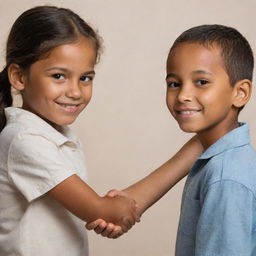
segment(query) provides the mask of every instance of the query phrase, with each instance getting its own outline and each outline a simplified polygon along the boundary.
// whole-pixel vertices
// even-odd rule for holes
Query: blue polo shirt
[[[249,130],[247,124],[240,124],[239,127],[231,131],[221,138],[207,149],[197,160],[190,172],[185,185],[183,193],[179,226],[177,235],[176,250],[176,256],[256,256],[256,152],[250,144]]]

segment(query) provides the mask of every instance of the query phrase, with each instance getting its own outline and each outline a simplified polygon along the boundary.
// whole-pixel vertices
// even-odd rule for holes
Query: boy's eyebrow
[[[166,77],[166,79],[171,78],[169,77],[175,78],[179,77],[175,74],[173,73],[168,73]]]
[[[211,75],[213,74],[209,72],[204,70],[195,70],[197,71],[193,71],[192,73],[197,74],[202,74]]]
[[[211,75],[212,77],[212,73],[209,72],[204,70],[195,70],[197,71],[193,71],[192,74],[202,74]],[[178,76],[176,74],[172,73],[168,73],[166,77],[166,79],[171,78],[169,77],[173,78],[177,78]]]
[[[46,71],[57,70],[64,72],[69,72],[69,70],[65,68],[61,67],[52,67],[47,69],[46,70]],[[94,76],[95,72],[94,70],[90,70],[92,71],[87,71],[82,74],[86,75],[93,74]]]

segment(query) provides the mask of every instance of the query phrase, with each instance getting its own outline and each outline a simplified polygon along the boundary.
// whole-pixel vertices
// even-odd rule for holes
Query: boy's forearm
[[[193,164],[202,151],[203,149],[199,139],[195,136],[190,140],[169,160],[142,180],[138,182],[124,190],[127,194],[137,202],[139,206],[138,213],[141,214],[164,195],[167,192],[179,181],[186,175]]]

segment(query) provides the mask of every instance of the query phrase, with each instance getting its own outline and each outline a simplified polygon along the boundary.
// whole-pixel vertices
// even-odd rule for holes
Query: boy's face
[[[220,49],[216,46],[207,48],[202,45],[195,43],[183,43],[173,49],[168,58],[167,63],[167,75],[166,79],[167,85],[167,105],[171,113],[178,123],[181,129],[186,132],[206,133],[210,136],[220,137],[230,130],[237,126],[237,111],[233,106],[233,98],[234,88],[230,85],[229,78],[223,66]]]

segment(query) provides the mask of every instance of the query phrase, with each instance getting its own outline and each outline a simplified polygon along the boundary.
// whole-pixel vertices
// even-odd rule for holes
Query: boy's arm
[[[138,182],[127,188],[122,191],[111,191],[108,196],[114,196],[118,194],[125,195],[130,198],[134,198],[138,205],[137,211],[139,215],[140,215],[153,204],[158,200],[166,193],[179,181],[185,176],[186,176],[189,170],[197,158],[203,150],[203,148],[197,136],[195,136],[187,142],[173,157],[157,169],[147,176]],[[107,224],[105,221],[97,220],[97,221],[89,223],[85,226],[89,230],[94,229],[96,233],[100,233],[111,238],[111,229],[107,230]]]
[[[166,193],[178,182],[184,177],[185,177],[195,161],[200,154],[204,150],[197,136],[195,136],[187,142],[173,157],[157,169],[147,176],[138,182],[131,186],[123,190],[129,197],[134,199],[138,204],[138,214],[140,215],[147,209],[157,201]]]
[[[76,175],[73,175],[68,178],[49,191],[47,194],[51,197],[56,200],[61,204],[68,210],[81,219],[87,222],[93,221],[100,218],[113,223],[122,227],[122,230],[126,232],[135,222],[138,218],[136,212],[136,206],[135,201],[127,198],[119,196],[114,198],[105,197],[101,197],[94,191]]]

